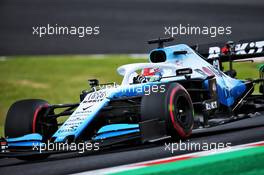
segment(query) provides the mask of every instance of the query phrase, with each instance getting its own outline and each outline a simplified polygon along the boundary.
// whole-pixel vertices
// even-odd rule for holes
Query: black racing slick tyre
[[[18,101],[11,105],[9,109],[6,117],[5,128],[5,136],[11,138],[18,137],[33,133],[38,133],[42,135],[44,141],[52,136],[52,135],[58,128],[56,119],[49,120],[44,117],[44,113],[45,113],[49,104],[46,101],[38,99],[28,99],[26,100],[22,100]],[[20,156],[16,158],[18,159],[32,161],[46,159],[50,154],[44,154],[38,153],[40,154]]]
[[[13,104],[12,104],[7,113],[5,124],[5,136],[10,138],[23,136],[24,135],[33,133],[37,133],[41,134],[44,138],[45,139],[49,138],[57,129],[57,121],[56,119],[48,120],[44,118],[44,114],[46,111],[49,104],[46,101],[38,99],[28,99],[26,100],[22,100],[18,101]],[[43,123],[47,123],[44,126]]]
[[[165,90],[164,92],[152,93],[148,95],[143,96],[141,104],[141,119],[144,121],[148,120],[155,119],[165,120],[167,129],[167,134],[171,136],[175,140],[183,139],[187,138],[191,135],[194,123],[193,108],[192,101],[187,90],[183,86],[178,83],[172,83],[168,84],[163,84]]]

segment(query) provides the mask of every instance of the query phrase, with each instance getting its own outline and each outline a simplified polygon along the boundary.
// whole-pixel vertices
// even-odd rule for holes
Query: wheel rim
[[[185,96],[182,95],[177,98],[174,99],[174,107],[175,105],[174,115],[179,124],[184,128],[189,128],[190,126],[190,116],[192,111],[190,111],[190,105],[188,101]]]

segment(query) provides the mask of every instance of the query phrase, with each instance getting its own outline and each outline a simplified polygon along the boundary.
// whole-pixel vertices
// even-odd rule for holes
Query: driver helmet
[[[161,72],[159,68],[144,68],[141,73],[141,75],[145,76],[149,81],[155,81],[156,79],[160,79],[161,75]]]

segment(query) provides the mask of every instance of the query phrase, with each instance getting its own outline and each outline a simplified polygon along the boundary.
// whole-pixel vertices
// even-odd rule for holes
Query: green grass
[[[87,79],[96,78],[102,83],[111,82],[121,82],[122,77],[116,73],[116,69],[118,66],[129,63],[146,62],[148,58],[132,58],[126,55],[94,56],[76,55],[78,56],[19,56],[9,57],[6,59],[0,59],[0,136],[3,136],[3,127],[7,110],[12,103],[18,100],[28,98],[37,98],[44,99],[53,104],[56,103],[67,103],[78,102],[80,91],[88,88]],[[252,77],[258,77],[258,72],[256,68],[257,64],[247,63],[240,63],[235,65],[238,69],[239,78]]]
[[[238,79],[253,78],[259,78],[259,74],[257,66],[263,63],[255,63],[245,62],[241,62],[239,63],[233,63],[233,70],[234,68],[237,72],[237,77]],[[228,62],[223,64],[225,70],[228,70],[229,66]]]

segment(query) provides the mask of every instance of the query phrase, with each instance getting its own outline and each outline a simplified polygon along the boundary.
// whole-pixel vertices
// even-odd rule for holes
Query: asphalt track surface
[[[0,0],[0,55],[35,54],[91,54],[95,53],[99,54],[116,53],[147,53],[155,46],[147,46],[146,41],[153,38],[164,37],[164,26],[177,26],[180,24],[194,26],[232,26],[232,35],[218,36],[214,38],[207,36],[200,35],[174,36],[178,39],[174,43],[198,44],[232,40],[235,41],[243,39],[259,38],[263,38],[264,25],[263,21],[264,5],[264,0],[161,0],[97,0],[95,1],[79,0]],[[32,35],[33,31],[32,27],[41,26],[46,26],[47,24],[65,26],[100,26],[100,34],[97,36],[88,36],[83,38],[79,38],[75,36],[48,36],[40,38],[35,35]]]
[[[194,151],[189,150],[183,151],[176,151],[172,154],[169,150],[165,150],[164,142],[160,142],[160,143],[145,145],[129,147],[103,151],[95,154],[89,153],[82,154],[72,153],[56,155],[51,156],[47,159],[42,161],[29,162],[18,160],[14,158],[4,158],[0,159],[0,171],[1,175],[6,174],[25,174],[29,175],[34,174],[64,174],[75,173],[92,170],[139,162],[142,161],[151,160],[189,153]],[[244,144],[264,140],[264,116],[253,117],[255,118],[246,119],[204,130],[197,130],[189,140],[188,142],[203,143],[216,143],[221,142],[225,143],[229,142],[234,145]]]

